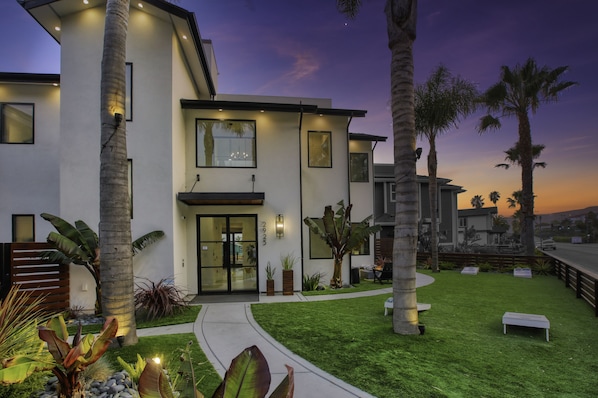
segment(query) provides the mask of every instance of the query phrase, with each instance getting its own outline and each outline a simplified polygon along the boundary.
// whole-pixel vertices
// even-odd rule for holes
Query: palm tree
[[[475,109],[475,102],[478,95],[475,85],[459,77],[453,77],[448,69],[443,66],[439,66],[424,84],[417,85],[415,89],[415,124],[417,135],[427,137],[430,148],[427,161],[429,180],[429,203],[431,222],[431,248],[432,268],[433,272],[439,272],[438,261],[438,201],[437,168],[436,136],[447,131],[453,127],[457,127],[457,123],[461,117],[465,117]]]
[[[576,84],[575,82],[559,80],[568,69],[567,65],[551,69],[546,66],[539,68],[533,58],[529,58],[523,65],[517,65],[512,69],[506,66],[501,66],[501,80],[483,93],[483,101],[489,113],[482,117],[478,129],[480,133],[501,127],[500,117],[516,116],[518,121],[518,137],[517,148],[520,153],[520,158],[522,182],[522,202],[521,210],[523,218],[521,238],[527,255],[533,255],[535,249],[533,224],[534,220],[533,172],[533,149],[529,113],[535,114],[540,104],[558,100],[558,95],[564,90]],[[495,116],[490,113],[499,113],[499,116]]]
[[[504,152],[506,155],[505,160],[509,163],[501,163],[494,166],[497,167],[501,167],[507,169],[509,169],[511,165],[520,165],[521,163],[520,151],[516,142],[515,145]],[[540,144],[532,145],[532,159],[537,159],[545,147],[545,145]],[[537,167],[545,168],[547,164],[544,162],[535,162],[531,165],[533,170]]]
[[[475,209],[482,208],[484,205],[484,200],[482,196],[480,195],[475,195],[471,200],[470,202],[472,206],[472,207],[477,208]]]
[[[134,279],[131,247],[130,202],[128,191],[128,171],[125,120],[125,72],[127,28],[129,12],[129,0],[107,0],[102,61],[101,66],[101,104],[100,203],[100,274],[102,289],[102,307],[104,317],[116,317],[119,327],[118,334],[125,337],[122,341],[124,345],[132,345],[137,343],[134,297]]]
[[[500,197],[500,193],[497,191],[492,191],[491,193],[490,191],[489,197],[490,201],[496,206],[496,203],[499,201]]]
[[[416,148],[413,71],[413,44],[416,38],[417,0],[386,0],[384,9],[387,21],[388,46],[391,52],[391,107],[393,123],[394,158],[395,170],[396,204],[395,231],[393,247],[393,329],[396,334],[419,334],[416,289],[416,264],[418,229],[418,196],[416,178],[416,159],[414,155]],[[361,5],[361,0],[337,0],[338,10],[351,18],[355,17]]]
[[[322,220],[323,224],[323,229],[312,219],[308,217],[304,218],[304,223],[309,227],[311,231],[323,239],[332,250],[334,261],[333,275],[330,284],[333,289],[342,287],[342,281],[341,276],[343,259],[345,255],[355,249],[359,248],[366,240],[371,235],[381,230],[379,225],[369,226],[372,215],[366,218],[356,225],[352,224],[350,219],[352,203],[345,207],[343,200],[336,204],[341,207],[335,212],[332,210],[332,206],[326,206]]]

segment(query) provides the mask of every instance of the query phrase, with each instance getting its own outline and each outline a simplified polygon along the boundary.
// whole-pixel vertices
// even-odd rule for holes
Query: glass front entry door
[[[257,217],[253,215],[239,215],[205,216],[197,215],[198,254],[199,294],[214,293],[257,292],[258,288],[257,279]]]

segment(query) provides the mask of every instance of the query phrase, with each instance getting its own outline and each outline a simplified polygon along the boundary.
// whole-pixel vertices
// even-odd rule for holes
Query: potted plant
[[[270,262],[268,262],[265,271],[266,269],[266,292],[267,296],[274,296],[274,281],[273,277],[275,273],[276,269],[277,268],[272,268]]]
[[[283,295],[293,295],[294,286],[293,279],[293,267],[297,260],[297,258],[292,254],[288,254],[284,255],[281,255],[281,262],[283,270]]]

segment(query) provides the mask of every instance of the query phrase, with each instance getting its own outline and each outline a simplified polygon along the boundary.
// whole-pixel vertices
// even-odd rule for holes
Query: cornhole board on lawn
[[[479,267],[464,267],[462,271],[461,270],[461,274],[470,275],[477,275],[479,271]]]
[[[513,273],[515,277],[532,278],[532,272],[530,268],[515,268],[513,271]]]
[[[391,297],[385,301],[384,306],[384,316],[387,316],[388,312],[388,309],[393,309],[393,298]],[[431,304],[421,303],[417,303],[417,308],[419,313],[420,312],[428,310],[431,308]]]
[[[549,335],[550,323],[548,319],[543,315],[521,313],[511,312],[505,312],[502,318],[503,328],[504,335],[507,333],[507,325],[541,328],[545,329],[546,335],[546,341],[549,341]]]

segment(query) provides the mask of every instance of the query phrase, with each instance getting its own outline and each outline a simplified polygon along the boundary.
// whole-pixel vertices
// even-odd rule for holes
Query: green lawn
[[[536,276],[532,279],[515,278],[509,274],[481,273],[475,276],[463,275],[451,270],[432,275],[437,282],[417,290],[418,302],[433,304],[431,310],[420,314],[420,322],[426,325],[424,336],[402,336],[392,333],[392,316],[384,317],[383,303],[389,294],[364,298],[313,302],[262,304],[251,305],[254,317],[271,335],[294,352],[328,372],[378,397],[595,397],[598,393],[595,376],[598,372],[598,321],[590,307],[553,276]],[[505,311],[545,314],[551,322],[550,342],[546,342],[543,329],[509,327],[508,335],[503,334],[501,319]]]

